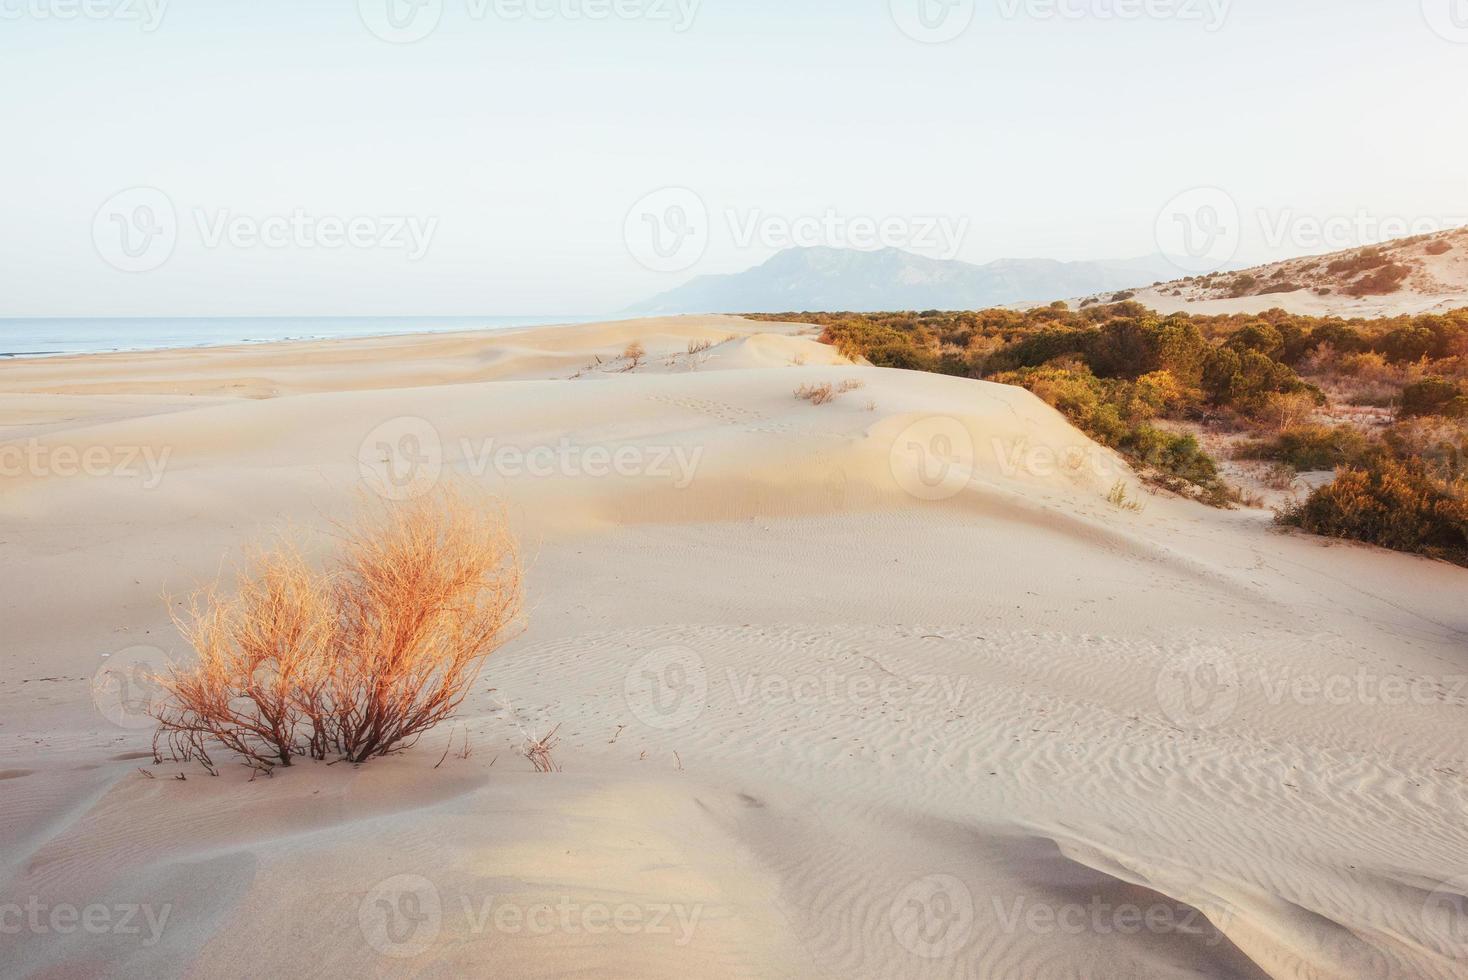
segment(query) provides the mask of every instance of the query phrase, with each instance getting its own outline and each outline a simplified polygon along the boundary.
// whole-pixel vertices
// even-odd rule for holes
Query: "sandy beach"
[[[692,316],[525,330],[42,359],[0,365],[0,855],[0,976],[1274,977],[1461,977],[1468,968],[1468,572],[1443,563],[1278,531],[1266,510],[1219,510],[1145,489],[1123,464],[1022,388],[849,364],[801,325]],[[215,778],[193,765],[153,765],[146,670],[187,656],[167,604],[230,571],[250,547],[288,530],[315,556],[361,499],[398,499],[451,483],[502,498],[525,553],[528,628],[493,657],[458,717],[400,755],[359,766],[303,763],[264,777],[227,762]],[[520,748],[559,726],[555,773],[535,773]],[[795,397],[796,388],[829,383],[840,396],[821,406]]]

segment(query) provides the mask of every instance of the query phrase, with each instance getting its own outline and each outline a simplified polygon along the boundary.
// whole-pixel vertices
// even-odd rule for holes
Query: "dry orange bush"
[[[500,511],[477,509],[455,494],[447,493],[361,515],[345,532],[341,551],[328,571],[315,573],[289,545],[255,556],[232,597],[210,588],[194,596],[178,626],[200,655],[196,667],[175,670],[164,682],[169,695],[159,711],[159,755],[166,744],[175,758],[196,759],[213,768],[209,750],[218,745],[241,756],[247,765],[265,771],[301,756],[322,759],[333,753],[355,763],[410,747],[421,734],[457,712],[487,657],[504,642],[519,623],[523,584],[517,549]]]

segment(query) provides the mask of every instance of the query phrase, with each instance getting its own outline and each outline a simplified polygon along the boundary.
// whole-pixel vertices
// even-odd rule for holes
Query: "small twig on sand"
[[[433,768],[436,770],[441,766],[446,759],[452,746],[452,735],[451,733],[450,738],[440,759]]]
[[[557,735],[560,725],[559,724],[540,740],[528,743],[524,751],[526,756],[532,763],[536,772],[541,773],[561,772],[561,766],[552,759],[552,750],[558,741]]]

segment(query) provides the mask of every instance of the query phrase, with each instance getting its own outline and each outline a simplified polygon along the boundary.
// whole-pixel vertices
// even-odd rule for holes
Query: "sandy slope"
[[[518,332],[0,364],[0,417],[13,469],[0,485],[0,802],[0,976],[497,976],[1450,977],[1468,970],[1467,572],[1422,560],[1274,533],[1261,512],[1224,513],[1143,493],[1116,460],[1023,390],[842,364],[795,326],[691,317]],[[122,693],[128,666],[180,653],[160,596],[213,576],[248,543],[289,523],[317,549],[358,493],[427,486],[436,471],[504,495],[530,558],[531,628],[496,657],[459,723],[402,756],[358,768],[302,766],[266,779],[147,766],[148,729]],[[536,776],[516,748],[559,723],[561,774]],[[792,397],[801,383],[863,384],[821,408]],[[1118,480],[1145,505],[1139,512],[1106,503]],[[635,370],[617,356],[635,338],[649,353]]]
[[[1135,301],[1164,314],[1183,312],[1204,315],[1255,314],[1278,308],[1298,315],[1373,318],[1439,313],[1468,307],[1468,229],[1454,229],[1426,236],[1388,241],[1381,246],[1390,258],[1411,271],[1399,289],[1388,293],[1354,296],[1348,290],[1357,273],[1330,273],[1329,263],[1361,254],[1360,248],[1266,264],[1219,276],[1213,289],[1204,286],[1195,278],[1141,286],[1131,292]],[[1246,295],[1232,296],[1226,284],[1240,276],[1251,276],[1257,283]],[[1077,298],[1070,304],[1075,309],[1083,303],[1108,302],[1116,293]]]

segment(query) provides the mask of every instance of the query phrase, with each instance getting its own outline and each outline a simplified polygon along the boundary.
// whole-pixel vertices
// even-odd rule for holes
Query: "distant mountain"
[[[683,313],[731,313],[808,311],[961,310],[1024,302],[1045,301],[1108,290],[1119,290],[1175,277],[1178,270],[1161,255],[1130,260],[1065,262],[1043,259],[1002,259],[983,265],[928,258],[893,248],[874,251],[814,247],[783,250],[762,265],[741,273],[703,276],[628,309],[628,313],[647,315]]]

